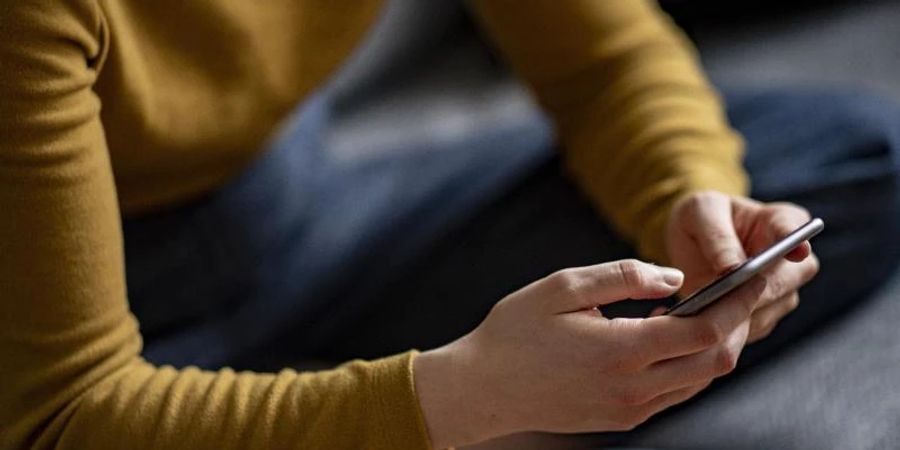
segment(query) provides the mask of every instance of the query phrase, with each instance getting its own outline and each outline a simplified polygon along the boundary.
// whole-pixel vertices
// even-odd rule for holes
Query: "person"
[[[813,95],[736,98],[731,118],[780,106],[790,118],[823,116],[806,136],[791,136],[779,115],[748,124],[748,168],[762,190],[750,199],[740,137],[729,125],[717,95],[702,75],[688,43],[652,2],[628,0],[550,2],[479,0],[471,4],[486,31],[555,122],[569,178],[552,166],[509,162],[509,167],[532,167],[533,175],[495,203],[478,201],[489,184],[467,171],[440,172],[460,160],[410,161],[397,188],[382,167],[341,167],[320,153],[315,126],[324,110],[315,92],[349,53],[379,12],[380,1],[256,4],[20,1],[0,11],[0,286],[0,405],[0,448],[439,448],[464,445],[523,430],[570,432],[631,429],[654,414],[690,398],[733,369],[748,342],[783,342],[867,292],[897,252],[896,136],[878,121],[895,110],[848,96],[843,114],[832,114],[834,97]],[[870,230],[813,252],[807,243],[773,268],[694,317],[609,318],[595,308],[627,299],[658,299],[701,286],[810,218],[804,207],[773,200],[794,196],[824,215],[832,230]],[[818,255],[832,261],[872,246],[888,251],[848,260],[869,277],[849,284],[833,273],[815,292],[816,307],[779,340],[775,325],[799,305],[798,289],[819,271]],[[318,372],[236,372],[225,365],[262,367],[267,355],[374,354],[406,345],[425,348]],[[624,244],[585,205],[590,204],[653,264],[614,256]],[[821,131],[860,117],[866,125],[842,142]],[[266,151],[277,125],[302,101],[301,117]],[[478,203],[486,207],[454,233],[448,224]],[[452,248],[434,247],[425,267],[411,257],[438,238]],[[534,240],[518,226],[556,219]],[[871,201],[855,215],[834,214],[858,197]],[[437,173],[447,175],[422,192],[405,188]],[[425,203],[439,203],[442,214],[422,212]],[[504,166],[505,159],[485,159],[483,166]],[[777,158],[796,145],[795,157]]]

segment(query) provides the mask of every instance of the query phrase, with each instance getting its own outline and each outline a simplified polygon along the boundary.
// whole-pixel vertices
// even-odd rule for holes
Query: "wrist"
[[[414,381],[420,405],[433,447],[438,449],[465,445],[480,442],[509,433],[500,419],[500,415],[496,413],[498,404],[492,400],[491,391],[483,376],[478,373],[479,362],[470,344],[470,336],[465,337],[445,346],[419,354],[414,361]]]

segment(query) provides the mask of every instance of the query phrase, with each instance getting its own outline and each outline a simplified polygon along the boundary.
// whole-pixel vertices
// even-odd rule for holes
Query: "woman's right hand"
[[[592,266],[562,270],[531,284],[498,302],[478,328],[455,342],[417,356],[414,363],[416,389],[434,448],[443,448],[468,444],[520,431],[593,432],[631,429],[660,411],[694,396],[715,378],[732,371],[748,336],[750,314],[766,283],[763,278],[755,278],[694,317],[659,316],[642,319],[607,319],[594,307],[627,299],[663,298],[678,291],[684,278],[680,271],[631,260],[624,260]]]

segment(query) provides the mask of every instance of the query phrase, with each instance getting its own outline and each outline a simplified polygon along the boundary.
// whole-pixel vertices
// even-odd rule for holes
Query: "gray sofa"
[[[765,366],[713,392],[691,407],[656,421],[638,431],[636,444],[649,448],[900,449],[900,272],[870,301],[833,326],[798,343]],[[452,139],[477,128],[546,122],[524,91],[490,55],[467,26],[457,1],[392,0],[382,22],[329,89],[338,101],[337,120],[329,135],[329,147],[339,158],[354,159],[409,146],[396,144],[423,137],[421,133],[442,133],[441,139]],[[888,1],[838,2],[833,6],[793,9],[777,15],[757,15],[746,21],[732,17],[694,22],[690,27],[711,76],[716,82],[750,84],[841,84],[867,87],[900,99],[900,2]],[[582,448],[596,445],[597,437],[529,435],[500,440],[478,448]]]

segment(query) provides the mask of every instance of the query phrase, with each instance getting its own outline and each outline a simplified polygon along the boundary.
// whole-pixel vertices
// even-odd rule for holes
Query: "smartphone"
[[[664,314],[676,316],[688,316],[696,314],[706,307],[749,280],[756,275],[782,258],[799,245],[820,233],[824,228],[824,222],[818,218],[814,218],[765,250],[757,255],[750,258],[734,269],[669,308]]]

